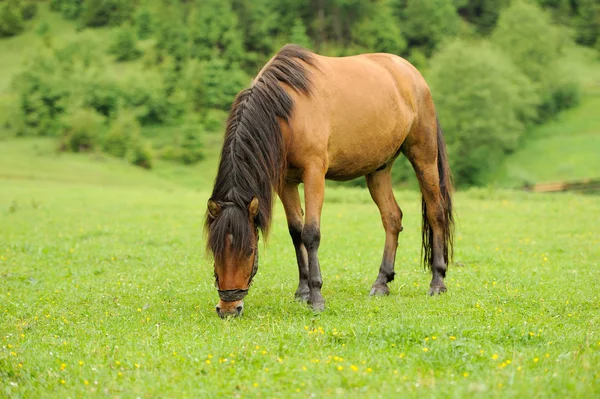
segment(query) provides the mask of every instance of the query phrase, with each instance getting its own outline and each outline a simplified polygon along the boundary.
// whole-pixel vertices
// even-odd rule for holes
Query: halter
[[[256,231],[257,237],[257,244],[254,250],[254,259],[253,268],[248,283],[248,288],[244,289],[236,289],[224,290],[218,289],[218,277],[216,283],[220,299],[225,302],[233,302],[242,300],[248,293],[250,285],[252,281],[258,270],[258,242],[259,234],[258,236],[258,230]]]

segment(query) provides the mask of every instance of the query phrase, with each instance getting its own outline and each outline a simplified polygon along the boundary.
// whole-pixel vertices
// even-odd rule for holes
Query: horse
[[[386,235],[382,261],[369,295],[389,295],[388,283],[394,279],[394,265],[403,215],[392,190],[391,171],[395,160],[402,153],[408,158],[417,176],[422,196],[422,256],[424,265],[432,272],[429,295],[446,292],[444,281],[453,246],[452,180],[443,136],[428,86],[416,68],[399,56],[382,53],[364,54],[345,57],[325,57],[296,45],[286,45],[264,66],[250,85],[236,96],[227,119],[225,135],[213,191],[207,205],[205,228],[207,235],[207,249],[214,260],[215,283],[220,299],[215,311],[221,317],[242,315],[243,300],[258,269],[258,247],[259,233],[266,237],[271,223],[275,193],[283,205],[299,271],[299,283],[294,297],[305,302],[316,311],[325,310],[318,250],[321,242],[320,225],[326,179],[344,181],[364,176],[371,196],[379,210]],[[304,184],[305,212],[302,208],[298,190],[299,183]]]

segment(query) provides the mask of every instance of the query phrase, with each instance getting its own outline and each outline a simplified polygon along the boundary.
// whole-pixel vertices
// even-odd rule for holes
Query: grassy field
[[[119,162],[85,155],[55,155],[44,140],[0,142],[0,397],[326,397],[597,397],[600,393],[600,323],[598,290],[600,246],[598,197],[570,195],[534,195],[511,191],[473,190],[456,194],[458,217],[455,263],[450,266],[447,295],[431,298],[426,295],[430,276],[419,264],[420,227],[420,198],[416,192],[396,192],[405,215],[397,262],[397,275],[388,298],[369,298],[369,288],[376,276],[384,241],[378,213],[366,191],[338,188],[328,190],[323,219],[321,258],[327,311],[318,315],[292,299],[298,278],[281,206],[277,205],[272,235],[262,251],[260,269],[245,304],[244,318],[222,321],[213,310],[219,298],[213,285],[212,266],[203,251],[202,219],[208,191],[191,189]],[[163,175],[178,175],[164,166]]]

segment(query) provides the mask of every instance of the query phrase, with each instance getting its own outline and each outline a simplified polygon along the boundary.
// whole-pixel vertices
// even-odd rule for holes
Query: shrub
[[[290,42],[307,48],[312,48],[312,42],[307,34],[305,26],[300,18],[296,18],[292,27],[290,34]]]
[[[234,65],[227,67],[227,63],[218,57],[204,63],[202,70],[203,92],[201,104],[205,108],[215,108],[225,110],[229,109],[235,97],[239,91],[250,84],[251,80],[241,69]]]
[[[145,7],[141,7],[137,12],[135,16],[135,24],[137,31],[137,37],[140,39],[146,39],[150,37],[154,32],[154,19],[152,13]]]
[[[120,109],[115,119],[110,124],[109,130],[103,141],[103,150],[107,153],[116,157],[123,158],[127,155],[132,143],[137,140],[140,140],[140,125],[134,113],[131,111]]]
[[[9,0],[0,5],[0,37],[8,37],[20,34],[24,29],[24,25],[20,7],[20,2],[17,0]]]
[[[149,144],[143,140],[139,137],[137,138],[133,138],[128,152],[127,157],[130,163],[134,165],[139,166],[146,169],[151,169],[153,165],[153,157],[152,150]]]
[[[419,46],[429,55],[441,42],[444,38],[453,36],[458,32],[460,20],[452,0],[407,0],[406,8],[403,10],[402,27],[411,46]]]
[[[354,28],[352,32],[352,39],[354,43],[364,48],[368,51],[383,52],[398,54],[402,53],[406,48],[407,44],[395,18],[393,17],[391,9],[386,1],[381,3],[377,3],[372,6],[370,15],[366,15]]]
[[[526,3],[518,0],[513,2],[509,7],[502,12],[491,38],[512,60],[517,67],[533,82],[537,85],[542,101],[540,105],[540,115],[541,120],[547,119],[562,109],[573,105],[579,97],[578,93],[579,89],[576,81],[565,71],[560,66],[560,61],[564,40],[559,29],[551,23],[549,16],[535,4]]]
[[[88,108],[76,108],[65,115],[62,119],[62,136],[60,149],[63,151],[78,152],[88,152],[94,150],[100,142],[101,137],[104,124],[104,117],[100,115],[93,110]]]
[[[84,27],[99,27],[109,25],[119,25],[126,21],[130,20],[133,14],[134,6],[133,2],[129,0],[84,0],[84,1],[81,7],[80,22]]]
[[[33,19],[37,14],[37,3],[31,2],[29,2],[22,5],[21,9],[21,13],[23,20],[27,21]]]
[[[140,57],[142,53],[136,45],[136,38],[132,28],[128,24],[118,30],[109,49],[109,52],[114,55],[117,61],[128,61],[136,59]]]
[[[536,118],[536,106],[539,101],[531,81],[519,71],[503,53],[487,43],[472,44],[461,40],[455,40],[438,53],[431,61],[431,71],[429,79],[441,125],[444,131],[453,172],[459,185],[483,184],[487,173],[493,170],[506,153],[514,150],[527,125]]]

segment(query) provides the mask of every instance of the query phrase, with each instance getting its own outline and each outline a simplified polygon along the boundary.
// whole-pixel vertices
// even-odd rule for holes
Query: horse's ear
[[[250,203],[248,208],[249,210],[249,216],[251,221],[255,221],[254,220],[258,213],[259,209],[259,203],[258,198],[254,197],[253,198]]]
[[[221,206],[216,203],[212,198],[210,198],[207,205],[209,214],[212,218],[216,218],[221,212],[222,210]]]

